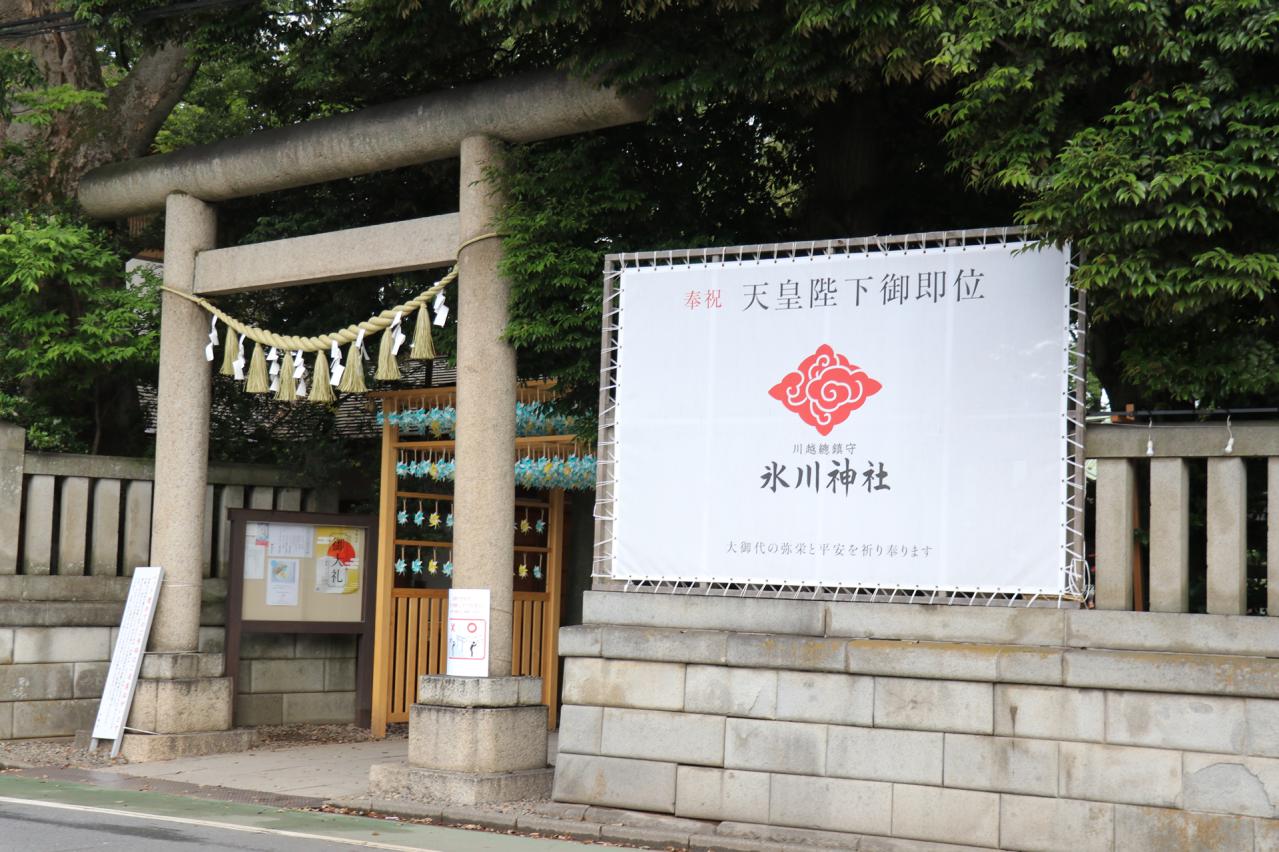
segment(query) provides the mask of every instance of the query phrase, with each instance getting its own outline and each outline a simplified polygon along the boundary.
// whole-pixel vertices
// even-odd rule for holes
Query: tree
[[[654,89],[668,111],[745,99],[756,105],[785,103],[813,141],[808,172],[791,220],[811,237],[833,235],[819,226],[843,225],[845,234],[991,224],[970,217],[1001,210],[1052,242],[1070,241],[1078,253],[1077,282],[1090,292],[1092,364],[1114,404],[1237,404],[1272,397],[1279,388],[1279,260],[1275,245],[1275,167],[1279,159],[1278,12],[1272,4],[1245,0],[1207,0],[1198,3],[1046,0],[1013,4],[983,0],[921,4],[712,0],[683,4],[576,2],[572,0],[465,0],[465,13],[562,46],[557,60],[625,86]],[[941,203],[889,206],[882,191],[860,217],[839,216],[874,187],[868,176],[887,173],[913,182],[906,194]],[[924,115],[944,126],[950,172],[971,191],[962,193],[938,175]],[[540,270],[511,268],[529,280]]]

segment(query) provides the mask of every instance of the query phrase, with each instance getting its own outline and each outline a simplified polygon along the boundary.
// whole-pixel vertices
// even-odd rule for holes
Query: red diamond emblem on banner
[[[824,437],[865,403],[868,398],[882,389],[882,385],[827,344],[821,344],[814,353],[803,360],[795,371],[789,373],[769,391],[770,396],[778,400]]]

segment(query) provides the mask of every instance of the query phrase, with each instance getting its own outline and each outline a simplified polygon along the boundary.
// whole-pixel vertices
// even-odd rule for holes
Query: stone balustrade
[[[1265,610],[1279,614],[1279,424],[1270,422],[1212,423],[1188,425],[1090,425],[1086,434],[1086,456],[1096,466],[1095,541],[1096,605],[1099,609],[1124,610],[1144,608],[1134,598],[1134,558],[1140,547],[1139,534],[1148,539],[1148,609],[1158,612],[1191,612],[1190,593],[1196,566],[1197,543],[1191,540],[1192,518],[1202,496],[1206,525],[1203,562],[1206,566],[1206,612],[1217,614],[1248,613],[1248,550],[1267,554],[1268,578]],[[1267,509],[1263,536],[1260,524],[1253,524],[1255,540],[1249,540],[1248,493],[1250,472],[1265,482]],[[1201,481],[1207,493],[1192,494],[1192,483]]]
[[[26,452],[22,429],[0,423],[0,739],[65,736],[92,726],[134,567],[149,564],[153,463],[146,459]],[[225,670],[223,629],[230,548],[227,508],[333,511],[338,507],[336,490],[313,487],[297,473],[267,465],[210,465],[202,546],[204,578],[197,652],[144,659],[142,677],[197,678],[220,677]],[[281,634],[249,635],[241,643],[241,676],[235,710],[238,724],[353,721],[355,714],[355,647],[350,637]],[[137,694],[130,724],[150,731],[147,713],[154,713],[145,687]],[[156,664],[184,665],[183,671],[147,671]]]

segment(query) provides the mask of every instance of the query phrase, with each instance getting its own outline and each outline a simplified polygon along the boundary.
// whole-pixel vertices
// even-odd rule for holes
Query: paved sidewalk
[[[283,748],[260,748],[238,753],[185,758],[166,761],[120,765],[102,770],[128,776],[282,795],[328,800],[358,798],[368,795],[369,768],[376,763],[406,760],[408,744],[406,738],[377,741],[329,744]]]

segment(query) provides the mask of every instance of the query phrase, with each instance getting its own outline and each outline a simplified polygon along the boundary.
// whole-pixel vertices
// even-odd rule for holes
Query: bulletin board
[[[376,517],[370,515],[229,509],[231,566],[228,579],[227,674],[237,679],[241,633],[292,633],[353,634],[357,637],[357,722],[367,726],[371,703],[372,639],[377,557]]]
[[[247,621],[360,622],[364,613],[364,581],[372,563],[365,552],[371,541],[369,529],[346,518],[336,522],[280,518],[284,513],[273,513],[273,521],[244,521],[244,534],[235,540],[241,544],[241,570],[236,573],[242,582],[240,615]]]

